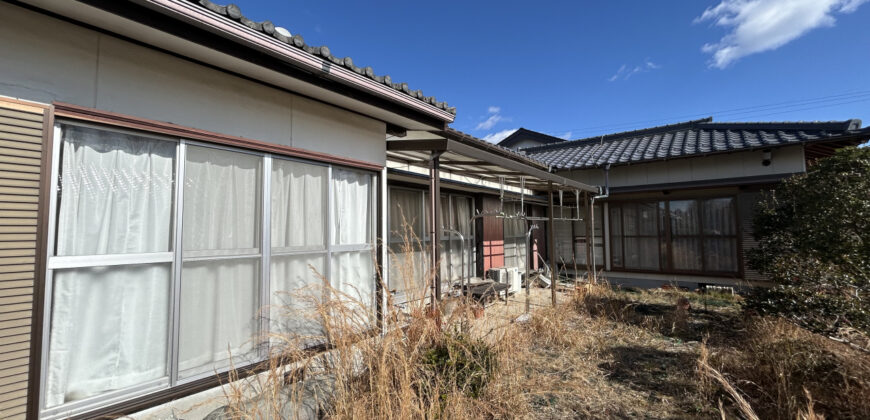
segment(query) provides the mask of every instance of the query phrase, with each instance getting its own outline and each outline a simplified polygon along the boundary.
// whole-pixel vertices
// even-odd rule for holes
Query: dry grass
[[[635,291],[614,289],[605,284],[585,285],[559,292],[559,307],[548,307],[550,290],[532,289],[532,304],[535,309],[527,322],[514,322],[524,307],[525,292],[487,308],[483,319],[474,319],[472,306],[460,299],[446,302],[433,312],[422,300],[401,309],[389,304],[385,309],[385,328],[377,331],[360,301],[328,289],[331,300],[312,299],[310,316],[324,326],[318,335],[283,334],[272,339],[276,345],[263,373],[228,387],[224,418],[280,418],[391,419],[434,418],[490,419],[507,418],[781,418],[785,419],[870,418],[870,359],[867,354],[778,320],[744,317],[739,310],[739,297],[728,295],[704,295],[676,290]],[[322,343],[321,353],[300,350],[314,342]],[[295,308],[288,316],[301,316]],[[420,244],[406,243],[408,250]]]

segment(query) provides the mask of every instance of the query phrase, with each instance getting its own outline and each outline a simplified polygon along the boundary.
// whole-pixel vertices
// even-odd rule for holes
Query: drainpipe
[[[597,283],[597,270],[595,266],[595,252],[594,213],[594,205],[596,199],[605,199],[609,197],[609,172],[611,165],[609,162],[604,168],[604,173],[605,181],[603,189],[599,186],[599,194],[592,197],[591,200],[591,215],[590,220],[592,236],[591,244],[587,244],[591,247],[591,254],[592,260],[591,262],[593,279],[593,283]]]

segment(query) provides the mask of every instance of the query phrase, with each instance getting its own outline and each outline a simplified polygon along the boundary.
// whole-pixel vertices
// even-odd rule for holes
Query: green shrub
[[[780,315],[816,332],[833,334],[845,326],[870,334],[870,308],[868,304],[870,277],[870,148],[847,148],[812,165],[807,173],[787,179],[758,206],[754,221],[755,235],[760,247],[748,252],[750,266],[770,278],[777,285],[771,289],[754,291],[746,301],[746,308],[762,313]]]

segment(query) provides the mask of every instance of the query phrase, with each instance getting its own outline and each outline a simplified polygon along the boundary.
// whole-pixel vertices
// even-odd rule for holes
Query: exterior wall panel
[[[304,149],[384,165],[386,158],[385,147],[386,123],[195,63],[8,4],[0,2],[0,13],[4,18],[4,25],[0,25],[0,72],[4,77],[0,95],[45,103],[61,102],[218,133]],[[38,145],[41,129],[32,118],[7,129],[4,141],[14,140]],[[0,171],[19,171],[28,161],[0,162]],[[52,28],[47,33],[39,28]],[[8,116],[0,113],[0,121]]]
[[[0,99],[0,418],[23,418],[27,407],[31,330],[33,322],[33,301],[37,248],[37,236],[40,171],[43,135],[44,109],[25,105]]]

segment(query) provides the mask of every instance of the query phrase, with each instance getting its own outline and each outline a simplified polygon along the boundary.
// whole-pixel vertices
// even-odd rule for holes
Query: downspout
[[[591,223],[592,240],[590,244],[587,245],[591,247],[591,259],[592,257],[591,265],[593,269],[592,274],[593,283],[597,283],[597,270],[595,266],[596,259],[595,258],[595,233],[594,222],[595,224],[594,215],[594,207],[596,199],[605,199],[609,197],[609,171],[611,166],[610,162],[604,166],[604,173],[605,181],[603,189],[599,186],[599,194],[592,197],[591,200],[590,225]]]

